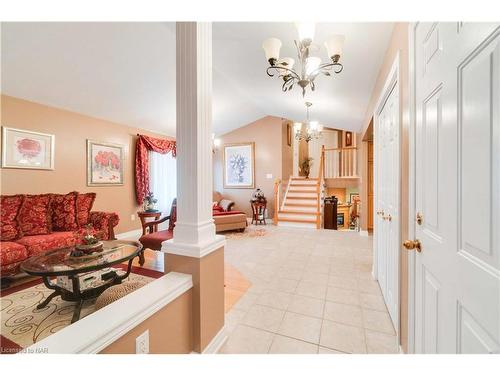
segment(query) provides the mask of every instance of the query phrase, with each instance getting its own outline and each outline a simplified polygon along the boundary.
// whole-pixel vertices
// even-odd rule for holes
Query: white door
[[[396,330],[398,330],[399,324],[399,220],[399,153],[399,86],[397,80],[389,86],[380,104],[379,109],[375,116],[374,136],[375,140],[375,162],[377,175],[375,181],[376,200],[377,214],[374,221],[375,225],[374,229],[376,241],[377,271],[377,278],[390,315]],[[396,79],[398,72],[394,71]]]
[[[421,224],[413,223],[415,236],[421,243],[421,253],[416,253],[415,272],[415,352],[420,353],[490,353],[499,351],[500,333],[500,152],[500,24],[472,23],[423,23],[416,26],[414,38],[415,48],[415,181],[415,211],[422,216]]]

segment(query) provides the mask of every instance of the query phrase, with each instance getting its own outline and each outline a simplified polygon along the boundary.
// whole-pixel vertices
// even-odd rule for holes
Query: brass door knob
[[[384,215],[384,211],[382,209],[381,211],[377,211],[376,214],[378,215],[382,215],[383,216]]]
[[[416,217],[416,222],[418,225],[422,225],[423,217],[421,213],[419,212],[417,212]]]
[[[403,244],[403,245],[407,250],[411,250],[416,249],[417,252],[421,252],[421,244],[419,240],[417,239],[415,240],[406,240]]]
[[[383,218],[383,220],[393,221],[392,220],[392,216],[390,214],[386,216],[381,217]]]

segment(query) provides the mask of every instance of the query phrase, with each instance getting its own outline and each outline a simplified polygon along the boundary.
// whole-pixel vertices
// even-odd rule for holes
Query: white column
[[[173,239],[163,243],[163,251],[174,254],[196,257],[201,257],[224,245],[224,236],[216,235],[212,215],[212,190],[213,186],[212,175],[213,171],[212,156],[212,29],[211,23],[179,22],[176,25],[176,127],[177,157],[177,218]]]

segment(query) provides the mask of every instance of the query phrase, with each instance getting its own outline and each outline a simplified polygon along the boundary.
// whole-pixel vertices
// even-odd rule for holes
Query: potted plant
[[[156,212],[159,211],[155,208],[156,204],[158,201],[154,196],[153,192],[148,192],[148,193],[145,197],[143,203],[143,207],[145,212]]]
[[[313,158],[309,157],[305,159],[304,159],[301,164],[299,170],[300,168],[300,172],[301,172],[306,176],[304,177],[309,178],[310,170],[312,164]]]
[[[92,224],[87,224],[84,231],[83,235],[81,239],[81,243],[75,244],[75,250],[71,251],[71,256],[76,257],[91,253],[96,252],[102,251],[103,247],[103,242],[98,239],[93,233],[93,229]]]

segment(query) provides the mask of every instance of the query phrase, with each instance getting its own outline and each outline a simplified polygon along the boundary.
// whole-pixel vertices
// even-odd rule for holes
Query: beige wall
[[[51,192],[54,193],[66,193],[71,191],[88,192],[97,192],[97,197],[92,210],[113,211],[119,214],[121,220],[114,232],[119,233],[141,228],[140,222],[136,215],[136,220],[132,221],[130,216],[140,209],[135,202],[134,168],[135,162],[135,142],[137,133],[167,138],[144,130],[126,126],[68,111],[46,106],[12,97],[1,95],[1,125],[11,127],[47,133],[55,135],[55,170],[49,171],[13,169],[1,169],[1,194],[29,193],[34,194]],[[89,187],[86,184],[87,179],[86,170],[86,139],[121,144],[125,146],[124,161],[124,186]]]
[[[267,116],[256,121],[221,136],[221,146],[214,156],[214,189],[222,193],[225,198],[235,201],[235,205],[234,210],[241,210],[251,217],[251,207],[249,202],[253,193],[256,188],[262,189],[267,199],[269,216],[272,217],[274,210],[274,179],[282,177],[282,128],[283,119],[278,117],[271,116]],[[224,144],[239,143],[245,143],[248,142],[255,142],[255,189],[223,189],[223,148]],[[271,179],[266,178],[266,174],[273,174]]]
[[[100,352],[102,354],[135,354],[135,341],[137,337],[147,330],[149,330],[149,352],[152,354],[187,354],[193,350],[193,329],[192,306],[192,299],[193,289],[190,289],[140,324],[131,330]]]
[[[390,43],[385,55],[367,110],[363,126],[362,138],[364,138],[374,113],[376,104],[379,98],[395,58],[398,52],[400,57],[399,70],[399,80],[401,127],[401,190],[400,194],[402,198],[400,214],[401,232],[401,240],[407,239],[408,233],[408,223],[406,219],[408,215],[408,172],[409,152],[408,148],[409,114],[409,56],[408,23],[396,23],[391,38]],[[400,298],[401,308],[400,330],[401,334],[401,343],[403,350],[407,351],[407,342],[408,334],[407,330],[408,314],[407,253],[401,248],[401,294]],[[361,159],[362,182],[360,188],[360,194],[362,201],[367,202],[367,154],[367,142],[362,142]],[[367,230],[367,210],[362,208],[361,225],[363,230]]]

